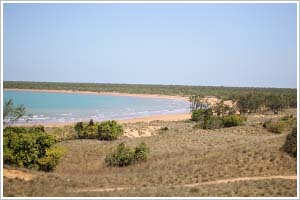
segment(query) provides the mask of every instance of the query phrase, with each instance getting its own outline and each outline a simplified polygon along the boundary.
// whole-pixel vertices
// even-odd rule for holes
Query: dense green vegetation
[[[239,126],[243,125],[246,120],[246,117],[242,115],[231,114],[222,116],[220,115],[213,116],[213,112],[211,108],[209,109],[199,109],[192,111],[191,118],[191,120],[197,122],[196,128],[209,129],[217,129],[227,127]]]
[[[85,139],[90,139],[109,140],[114,140],[116,139],[123,134],[123,129],[121,125],[120,125],[115,121],[106,121],[99,123],[94,123],[92,119],[87,123],[83,122],[79,122],[75,124],[74,128],[77,134],[78,138]]]
[[[98,139],[99,137],[98,133],[98,129],[99,123],[95,123],[91,120],[89,123],[79,122],[75,124],[74,128],[77,134],[78,138],[83,139]]]
[[[115,121],[104,121],[99,124],[98,129],[99,139],[102,140],[114,140],[116,139],[123,134],[123,130],[124,131],[121,125],[120,125]]]
[[[60,147],[54,146],[57,142],[56,138],[53,136],[44,132],[44,127],[38,126],[40,127],[33,127],[29,128],[21,127],[6,127],[3,132],[3,155],[4,163],[9,164],[14,164],[20,167],[33,168],[42,170],[47,171],[53,170],[58,163],[59,159],[64,155],[64,149]]]
[[[185,96],[197,95],[204,96],[215,96],[224,99],[229,99],[234,97],[234,99],[239,95],[247,94],[253,92],[265,95],[273,94],[289,96],[296,101],[297,91],[296,89],[282,88],[262,88],[240,87],[233,87],[211,86],[194,86],[172,85],[156,85],[134,84],[120,84],[98,83],[73,83],[51,82],[32,82],[10,81],[4,81],[3,85],[5,89],[6,88],[31,89],[65,90],[83,91],[106,92],[117,92],[128,93],[151,94],[176,95]]]
[[[296,108],[297,106],[297,98],[296,94],[292,94],[284,93],[278,94],[274,93],[270,94],[267,93],[265,94],[254,92],[246,94],[233,95],[232,94],[231,99],[237,101],[237,105],[241,113],[250,112],[255,112],[267,110],[271,110],[272,111],[276,114],[284,109],[291,108]]]
[[[107,165],[117,167],[122,167],[142,161],[146,161],[148,159],[148,155],[150,151],[148,146],[144,143],[143,142],[134,148],[132,148],[127,146],[123,143],[119,144],[115,150],[111,153],[110,153],[106,156],[105,161]]]

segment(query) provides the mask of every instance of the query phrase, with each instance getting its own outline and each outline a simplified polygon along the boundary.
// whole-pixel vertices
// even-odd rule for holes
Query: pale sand
[[[142,117],[130,119],[122,120],[117,120],[118,122],[123,123],[127,123],[144,122],[149,122],[157,120],[164,121],[174,121],[185,120],[190,119],[191,116],[190,113],[182,113],[180,114],[169,114],[155,115]]]
[[[53,90],[35,89],[15,89],[11,88],[7,89],[4,88],[4,91],[21,91],[40,92],[59,93],[65,93],[84,94],[102,95],[121,96],[139,97],[144,98],[151,98],[170,99],[181,100],[188,101],[189,99],[188,97],[180,96],[161,95],[157,94],[143,94],[129,93],[111,92],[101,92],[83,91],[64,90]]]
[[[29,181],[33,179],[34,177],[35,179],[35,175],[25,172],[19,171],[21,170],[17,170],[5,169],[4,167],[3,172],[3,176],[10,179],[14,179],[17,178],[25,180],[25,181]]]

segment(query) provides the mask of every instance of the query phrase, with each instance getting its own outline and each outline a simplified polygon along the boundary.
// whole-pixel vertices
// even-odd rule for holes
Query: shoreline
[[[86,94],[101,95],[120,96],[133,97],[144,98],[148,98],[165,99],[178,100],[189,101],[189,99],[188,97],[180,96],[162,95],[158,94],[145,94],[131,93],[111,92],[95,92],[91,91],[65,90],[57,90],[37,89],[27,89],[9,88],[3,88],[3,91],[18,91],[23,92],[21,91],[36,92],[41,92],[56,93],[75,94]]]
[[[4,87],[3,91],[18,91],[41,92],[58,93],[73,94],[87,94],[100,95],[123,96],[143,98],[167,99],[175,100],[188,101],[188,97],[178,96],[163,95],[153,94],[142,94],[130,93],[108,92],[100,92],[84,91],[62,90],[57,90],[35,89],[19,89],[13,88],[5,89]],[[145,122],[149,122],[157,120],[164,121],[174,121],[185,120],[190,119],[190,113],[175,113],[173,114],[167,114],[151,115],[147,116],[137,117],[126,119],[118,119],[114,120],[122,124],[128,123]],[[58,127],[74,125],[77,122],[60,122],[40,123],[36,122],[38,123],[16,124],[16,126],[29,126],[42,125],[46,127]]]
[[[170,114],[152,115],[140,117],[138,117],[127,119],[110,119],[116,121],[121,124],[132,123],[144,122],[148,123],[149,122],[158,120],[159,121],[176,121],[187,120],[191,118],[190,113],[178,113],[174,114]],[[63,122],[45,123],[40,123],[36,122],[38,123],[16,124],[13,126],[27,126],[25,127],[41,125],[45,127],[59,127],[70,126],[74,126],[76,122]],[[103,122],[101,121],[94,121],[97,122]],[[105,121],[107,120],[102,120]]]

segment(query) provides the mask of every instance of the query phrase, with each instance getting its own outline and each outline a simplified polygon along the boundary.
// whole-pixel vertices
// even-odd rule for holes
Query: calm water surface
[[[161,114],[185,113],[189,111],[189,102],[181,100],[148,98],[103,95],[89,94],[52,93],[44,92],[14,91],[4,91],[4,101],[12,98],[16,106],[22,104],[26,107],[27,115],[18,122],[21,123],[35,123],[39,122],[44,123],[69,122],[73,122],[81,120],[87,120],[91,119],[98,120],[125,119]]]

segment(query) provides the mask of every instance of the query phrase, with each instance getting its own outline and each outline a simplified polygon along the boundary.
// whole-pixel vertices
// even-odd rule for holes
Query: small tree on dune
[[[25,115],[26,111],[25,107],[22,105],[15,107],[12,99],[7,100],[9,101],[4,102],[3,115],[3,120],[4,126],[8,126],[13,124],[14,123],[19,119]]]

